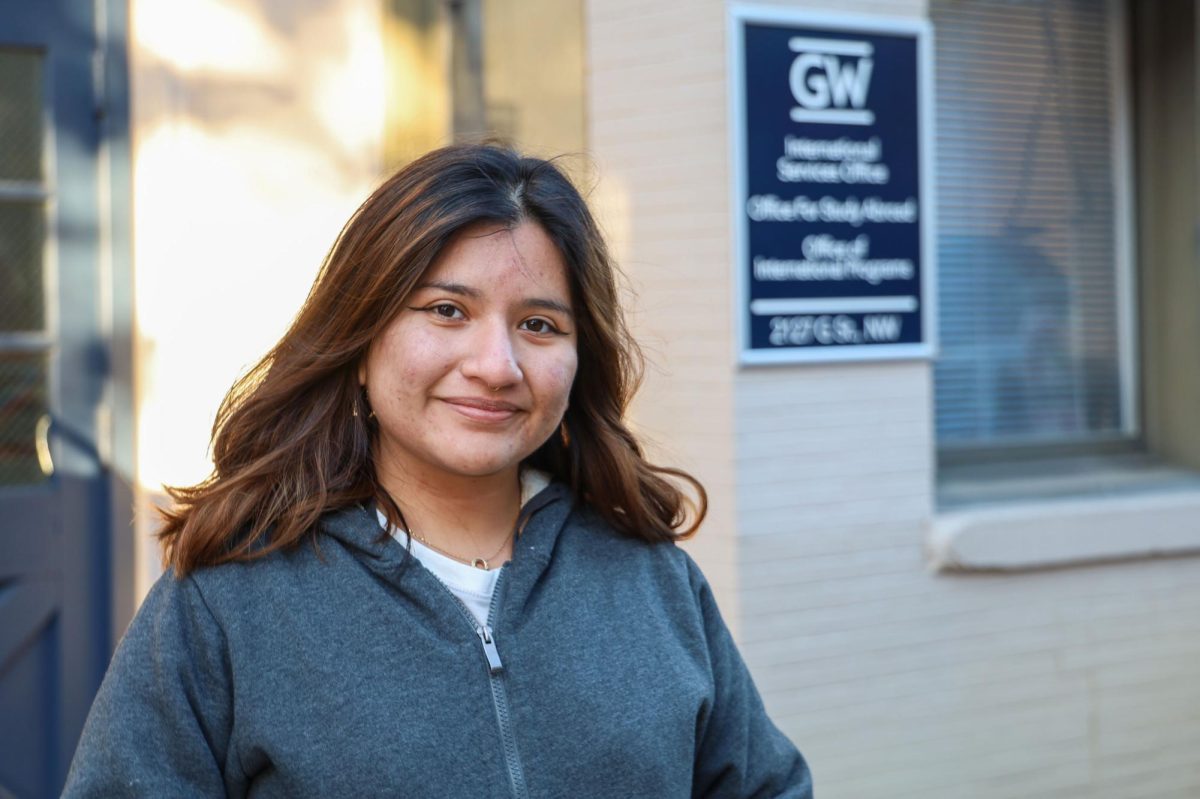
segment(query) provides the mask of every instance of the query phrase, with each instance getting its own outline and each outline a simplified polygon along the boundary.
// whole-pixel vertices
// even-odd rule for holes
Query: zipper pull
[[[498,650],[495,644],[493,634],[491,628],[487,626],[478,626],[476,629],[478,635],[481,640],[488,663],[490,673],[495,674],[501,672],[503,667]]]

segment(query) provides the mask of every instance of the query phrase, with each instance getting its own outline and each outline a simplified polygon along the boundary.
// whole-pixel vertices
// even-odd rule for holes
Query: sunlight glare
[[[286,64],[282,46],[265,26],[242,9],[222,0],[161,0],[132,3],[133,26],[137,46],[153,54],[156,58],[185,72],[235,73],[247,77],[265,77],[284,73]]]

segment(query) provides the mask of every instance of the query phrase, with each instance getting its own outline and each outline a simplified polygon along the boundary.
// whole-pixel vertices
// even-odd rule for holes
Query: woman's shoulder
[[[181,577],[169,569],[160,580],[167,595],[185,595],[192,591],[203,599],[215,614],[279,603],[289,596],[299,599],[315,590],[319,584],[328,584],[331,574],[351,568],[357,563],[395,559],[399,556],[381,537],[372,515],[360,509],[346,509],[327,514],[310,535],[285,548],[252,550],[248,558],[194,568]]]
[[[273,585],[284,585],[294,570],[288,563],[295,560],[286,553],[273,552],[254,560],[202,566],[181,574],[171,567],[166,568],[152,586],[139,610],[138,617],[153,619],[158,623],[185,621],[189,624],[219,624],[223,618],[236,615],[262,601],[263,593]]]
[[[614,570],[643,577],[652,574],[659,583],[666,580],[697,593],[705,582],[703,573],[693,558],[678,542],[668,541],[653,542],[619,531],[590,506],[580,506],[572,515],[563,531],[564,552],[576,555],[581,555],[592,564],[606,564]]]

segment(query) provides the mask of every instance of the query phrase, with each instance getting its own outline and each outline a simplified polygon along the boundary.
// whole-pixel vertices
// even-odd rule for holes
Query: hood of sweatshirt
[[[512,559],[502,567],[506,573],[501,582],[504,606],[518,613],[532,589],[551,560],[559,537],[575,505],[570,488],[560,482],[551,482],[524,505],[517,521],[518,534],[514,539]],[[428,591],[431,580],[436,580],[407,549],[381,527],[373,506],[355,505],[329,513],[321,521],[321,532],[338,542],[366,567],[385,581],[407,593],[414,589]]]

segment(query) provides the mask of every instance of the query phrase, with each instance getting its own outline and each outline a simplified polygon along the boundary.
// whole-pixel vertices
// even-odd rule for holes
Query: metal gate
[[[123,51],[115,63],[122,73],[114,77],[109,24],[116,18],[124,29],[123,4],[116,17],[105,3],[92,0],[0,0],[0,796],[34,797],[58,795],[83,722],[109,656],[112,638],[111,541],[114,513],[114,477],[110,468],[113,327],[129,320],[113,319],[112,271],[129,267],[112,259],[111,163],[105,151],[107,92],[115,77],[125,86]]]

